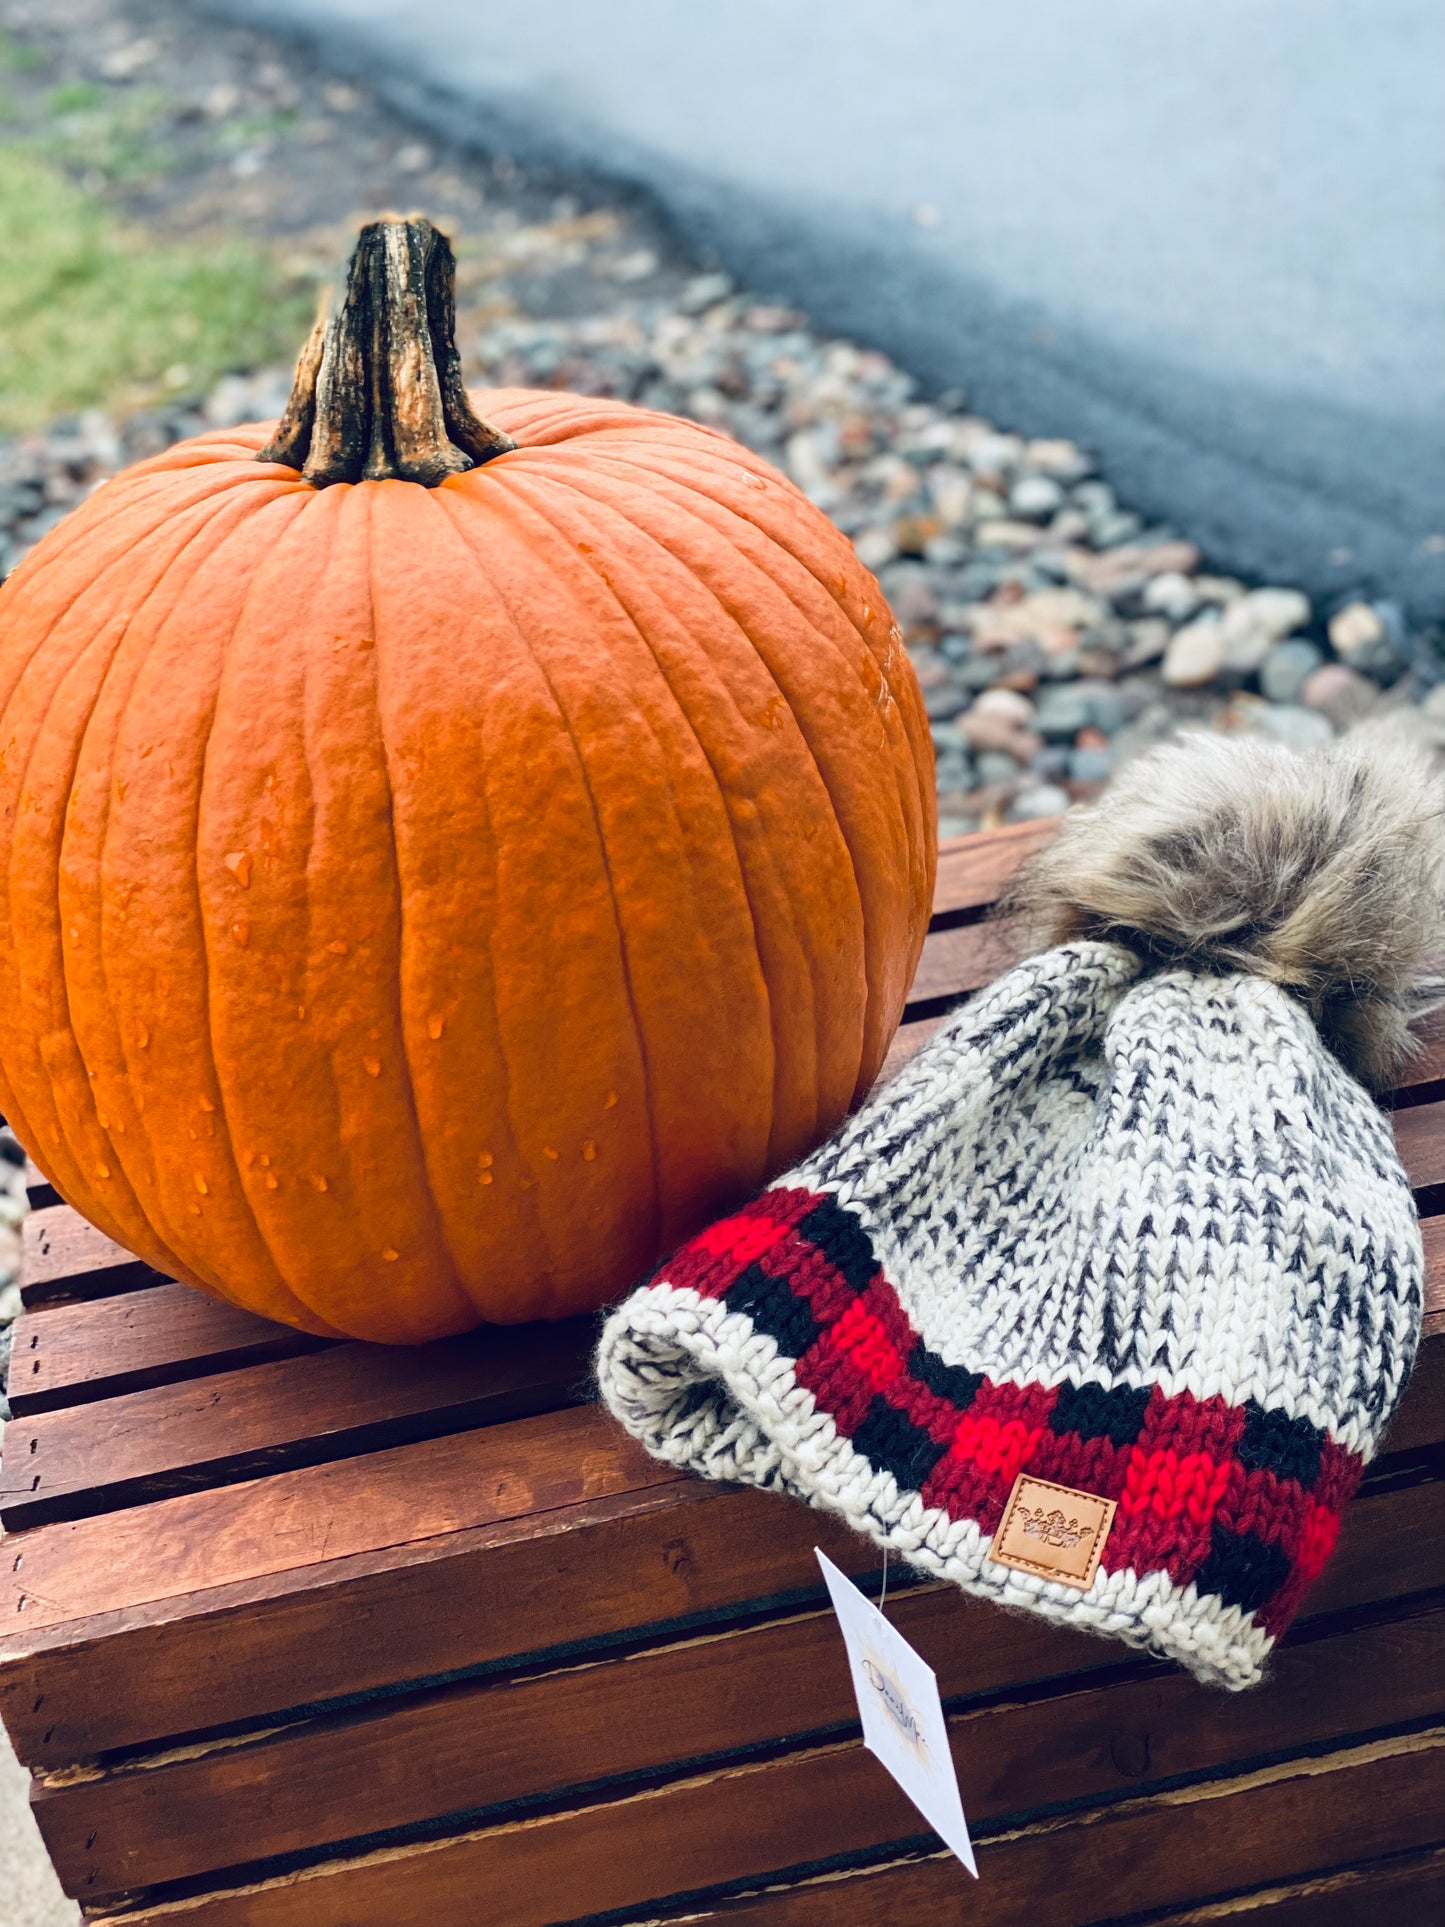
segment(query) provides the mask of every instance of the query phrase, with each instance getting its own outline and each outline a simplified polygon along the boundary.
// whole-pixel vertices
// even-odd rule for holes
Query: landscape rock
[[[1320,746],[1332,740],[1335,732],[1329,719],[1318,710],[1285,704],[1265,704],[1260,706],[1256,721],[1257,730],[1296,750],[1304,750]]]
[[[1259,682],[1262,693],[1273,702],[1292,705],[1299,696],[1306,681],[1324,662],[1323,654],[1314,644],[1306,640],[1296,638],[1276,643],[1269,651],[1259,668]]]
[[[1164,683],[1171,688],[1182,689],[1198,688],[1216,680],[1224,667],[1226,651],[1222,625],[1216,617],[1206,616],[1191,623],[1176,633],[1165,651],[1161,672]]]
[[[1371,714],[1381,700],[1379,688],[1373,681],[1343,662],[1327,662],[1307,677],[1299,691],[1299,699],[1306,707],[1320,711],[1340,730],[1351,727]],[[1429,698],[1424,706],[1429,709]]]
[[[1380,608],[1358,601],[1340,610],[1329,620],[1328,631],[1331,644],[1341,659],[1359,672],[1381,681],[1390,681],[1401,666],[1400,653],[1391,629]]]
[[[1019,822],[1062,814],[1069,806],[1071,799],[1067,791],[1051,784],[1041,784],[1021,791],[1015,796],[1007,811],[1008,821]]]

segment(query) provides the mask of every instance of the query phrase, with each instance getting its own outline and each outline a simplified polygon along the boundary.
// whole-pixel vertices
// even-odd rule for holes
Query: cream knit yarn
[[[1141,760],[1103,804],[1072,819],[1025,891],[1026,914],[1062,941],[1013,970],[954,1018],[834,1139],[745,1209],[698,1236],[608,1319],[596,1364],[606,1404],[650,1452],[707,1476],[775,1487],[836,1513],[922,1570],[989,1598],[1144,1646],[1231,1688],[1250,1684],[1330,1552],[1342,1512],[1400,1397],[1418,1338],[1424,1268],[1415,1211],[1386,1117],[1354,1074],[1387,1075],[1417,992],[1421,963],[1440,943],[1441,829],[1434,777],[1407,747],[1344,743],[1303,758],[1259,744],[1197,739]]]

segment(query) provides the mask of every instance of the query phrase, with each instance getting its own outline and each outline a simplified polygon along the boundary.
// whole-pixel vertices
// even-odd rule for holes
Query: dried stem
[[[297,468],[315,486],[366,479],[404,479],[430,487],[515,448],[512,438],[474,415],[464,389],[455,337],[455,260],[448,240],[423,218],[385,218],[361,228],[335,312],[320,316],[301,354],[290,399],[275,436],[257,458]]]

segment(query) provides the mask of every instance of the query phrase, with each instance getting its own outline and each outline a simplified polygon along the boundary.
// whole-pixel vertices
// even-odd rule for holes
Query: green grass
[[[0,72],[24,73],[36,71],[44,65],[44,58],[39,52],[16,41],[7,33],[0,29]]]
[[[157,246],[121,223],[108,206],[34,151],[19,144],[0,146],[0,305],[0,434],[29,429],[91,404],[125,409],[173,393],[201,391],[225,371],[293,357],[305,335],[315,306],[313,290],[285,280],[260,251],[238,244],[209,249]]]
[[[32,136],[36,153],[76,173],[98,172],[109,184],[131,185],[156,178],[177,164],[175,154],[155,139],[156,128],[165,120],[171,104],[160,90],[143,88],[108,91],[90,82],[76,81],[52,89],[44,99],[45,117]]]

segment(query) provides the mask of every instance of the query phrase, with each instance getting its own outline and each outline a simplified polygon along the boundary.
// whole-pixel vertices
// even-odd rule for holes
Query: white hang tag
[[[820,1550],[815,1548],[848,1651],[865,1743],[970,1873],[978,1875],[949,1746],[946,1725],[934,1672],[886,1618]]]

